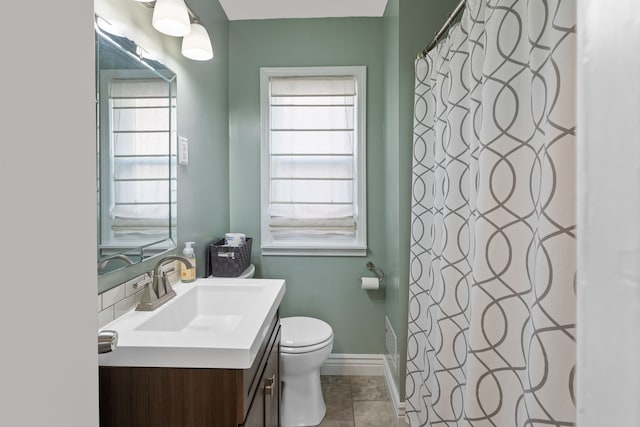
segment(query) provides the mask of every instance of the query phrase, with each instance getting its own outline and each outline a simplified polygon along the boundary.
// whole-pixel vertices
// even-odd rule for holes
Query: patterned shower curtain
[[[406,395],[406,411],[411,426],[566,426],[575,424],[576,308],[575,280],[576,268],[575,156],[576,0],[468,0],[461,21],[450,29],[448,36],[423,59],[416,60],[416,75],[412,217]]]

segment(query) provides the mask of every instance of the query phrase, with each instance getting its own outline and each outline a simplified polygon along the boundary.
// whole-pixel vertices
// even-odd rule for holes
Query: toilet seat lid
[[[326,341],[332,338],[333,334],[331,326],[322,320],[314,318],[297,316],[297,317],[280,318],[281,328],[281,345],[287,347],[303,347],[315,345]]]

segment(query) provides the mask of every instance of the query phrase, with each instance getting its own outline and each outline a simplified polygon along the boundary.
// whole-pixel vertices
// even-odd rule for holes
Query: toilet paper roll
[[[372,277],[361,277],[361,287],[362,289],[371,290],[375,290],[379,289],[379,282],[378,278]]]

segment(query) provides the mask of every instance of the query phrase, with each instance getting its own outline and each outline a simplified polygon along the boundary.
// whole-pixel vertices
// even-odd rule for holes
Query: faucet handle
[[[151,274],[147,273],[146,272],[140,280],[133,284],[133,288],[136,289],[146,286],[152,283],[152,279]]]

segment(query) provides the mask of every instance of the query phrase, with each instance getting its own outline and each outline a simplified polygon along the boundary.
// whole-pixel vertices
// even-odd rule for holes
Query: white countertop
[[[191,283],[180,283],[173,287],[178,295],[152,312],[131,311],[100,329],[118,331],[118,342],[115,351],[99,354],[99,366],[175,367],[247,369],[251,366],[262,342],[269,331],[270,322],[277,311],[286,289],[285,281],[280,279],[247,279],[201,278]]]

